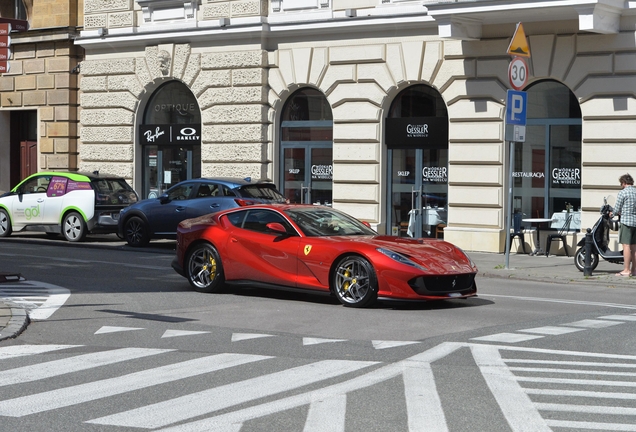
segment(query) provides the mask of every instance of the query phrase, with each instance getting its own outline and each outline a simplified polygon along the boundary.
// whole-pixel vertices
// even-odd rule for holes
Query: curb
[[[24,331],[27,327],[30,321],[27,314],[25,309],[24,309],[6,304],[8,305],[12,315],[6,327],[0,330],[0,341],[8,339],[15,338]]]

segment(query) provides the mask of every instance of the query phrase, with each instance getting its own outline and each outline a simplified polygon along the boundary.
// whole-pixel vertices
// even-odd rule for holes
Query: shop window
[[[0,17],[6,18],[23,20],[27,20],[27,10],[23,0],[0,0]],[[32,3],[32,0],[29,1]]]
[[[514,198],[513,211],[522,213],[529,217],[549,218],[554,214],[570,210],[579,211],[581,204],[581,110],[575,96],[566,86],[554,81],[543,81],[533,85],[526,90],[528,94],[528,118],[525,142],[515,146],[515,166],[513,170]]]

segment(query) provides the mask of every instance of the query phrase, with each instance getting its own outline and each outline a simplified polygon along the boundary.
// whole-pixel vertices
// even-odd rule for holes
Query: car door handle
[[[44,198],[39,198],[38,197],[37,202],[40,203],[44,202]]]
[[[185,210],[187,208],[183,207],[178,207],[175,209],[177,212],[181,212]]]
[[[212,205],[211,203],[209,207],[212,208],[218,208],[220,205],[217,203],[213,203]]]
[[[230,241],[233,242],[238,242],[238,239],[234,238],[231,238]]]

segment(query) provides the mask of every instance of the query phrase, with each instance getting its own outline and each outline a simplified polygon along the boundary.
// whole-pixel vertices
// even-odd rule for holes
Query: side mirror
[[[161,204],[165,204],[169,202],[170,202],[170,200],[168,196],[168,194],[163,194],[158,198]]]
[[[285,228],[281,223],[275,222],[271,222],[266,225],[267,228],[272,231],[279,234],[287,234],[287,230]]]

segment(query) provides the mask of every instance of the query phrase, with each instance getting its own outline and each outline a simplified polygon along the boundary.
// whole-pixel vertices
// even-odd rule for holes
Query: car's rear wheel
[[[86,237],[87,231],[86,225],[82,217],[79,213],[75,212],[70,212],[64,217],[63,224],[63,234],[67,241],[73,242],[77,242],[82,241]]]
[[[149,242],[149,231],[147,226],[141,218],[134,216],[129,219],[125,222],[124,231],[125,240],[127,241],[128,245],[135,247],[139,247],[146,246]]]
[[[342,258],[336,265],[332,280],[332,288],[338,299],[344,305],[350,307],[362,308],[370,305],[377,300],[377,278],[373,267],[369,261],[362,257],[355,255],[350,255]]]
[[[0,237],[6,237],[12,234],[12,228],[10,218],[8,214],[4,209],[0,209]]]
[[[203,243],[195,246],[193,250],[188,254],[185,267],[186,271],[186,276],[190,284],[196,291],[208,293],[220,292],[223,288],[224,282],[223,268],[220,256],[217,250],[211,244]]]

